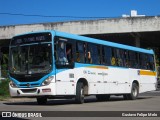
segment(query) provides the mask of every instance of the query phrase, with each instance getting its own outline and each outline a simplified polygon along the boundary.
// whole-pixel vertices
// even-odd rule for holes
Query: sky
[[[130,15],[130,11],[133,10],[137,10],[138,14],[142,15],[151,16],[156,16],[160,15],[160,0],[0,0],[0,26],[16,25],[21,24],[33,24],[37,23],[56,22],[72,21],[79,20],[87,20],[100,17],[99,20],[101,17],[110,18],[115,18],[120,17],[123,15],[121,14],[126,14]]]

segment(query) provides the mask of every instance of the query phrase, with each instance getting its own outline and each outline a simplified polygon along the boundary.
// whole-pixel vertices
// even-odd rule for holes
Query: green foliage
[[[3,54],[3,56],[1,62],[1,77],[6,78],[8,77],[8,54]]]
[[[10,96],[9,93],[9,80],[7,79],[5,80],[1,80],[0,85],[0,100],[3,100],[1,99],[6,98]]]
[[[3,54],[2,61],[3,64],[8,64],[8,54]]]

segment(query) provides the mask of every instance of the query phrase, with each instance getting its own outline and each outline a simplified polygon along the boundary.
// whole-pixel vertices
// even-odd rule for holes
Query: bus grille
[[[37,90],[37,88],[33,88],[35,89],[22,89],[20,90],[24,93],[35,93]]]

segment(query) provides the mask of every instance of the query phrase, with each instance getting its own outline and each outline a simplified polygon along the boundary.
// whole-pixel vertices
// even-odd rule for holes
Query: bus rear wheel
[[[84,86],[82,82],[78,82],[80,83],[77,83],[76,94],[76,100],[75,98],[76,102],[76,103],[80,104],[84,103],[84,95],[85,97],[84,92]]]
[[[47,102],[47,98],[45,97],[38,97],[37,99],[37,103],[40,105],[45,105]]]
[[[137,84],[135,83],[133,83],[132,86],[131,92],[132,93],[123,95],[124,97],[124,99],[129,100],[133,100],[137,99],[137,98],[139,94],[139,88]]]

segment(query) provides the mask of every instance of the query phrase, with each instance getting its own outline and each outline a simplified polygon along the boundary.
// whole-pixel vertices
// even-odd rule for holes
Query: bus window
[[[139,61],[140,57],[139,59],[139,53],[137,51],[135,54],[135,68],[139,69],[140,68]]]
[[[135,52],[131,51],[129,51],[129,58],[130,66],[131,68],[135,68],[136,67],[136,63],[135,65],[136,62],[135,58],[136,60],[136,56]]]
[[[76,47],[76,62],[86,63],[85,62],[85,44],[82,42],[77,42]]]
[[[140,53],[140,68],[142,69],[146,69],[146,64],[147,66],[146,61],[146,55],[144,53]]]
[[[121,67],[125,67],[124,64],[124,50],[120,49],[119,53],[120,59],[120,65]]]
[[[148,55],[148,68],[151,70],[155,70],[154,57],[153,55]]]
[[[98,51],[99,47],[98,49],[99,46],[92,44],[88,44],[88,58],[87,56],[88,60],[87,59],[88,63],[96,64],[100,64],[100,56],[99,58],[100,54]]]
[[[128,52],[127,50],[124,50],[124,56],[123,63],[125,67],[129,67]]]
[[[56,37],[54,45],[54,54],[56,62],[57,69],[58,68],[72,68],[74,67],[74,63],[73,52],[74,41],[73,41],[70,39],[66,38]]]
[[[112,54],[111,55],[111,65],[116,66],[117,65],[116,54],[116,48],[111,48],[112,53],[111,51]]]
[[[103,46],[102,47],[101,61],[101,64],[105,65],[106,61],[105,60],[105,51]]]
[[[123,50],[119,49],[116,49],[116,58],[117,66],[123,66],[122,60],[123,54],[120,52]]]
[[[62,65],[64,65],[68,64],[68,62],[66,52],[66,43],[63,41],[59,41],[58,46],[58,63]]]
[[[66,54],[68,62],[71,63],[74,61],[73,56],[73,45],[71,43],[67,43],[66,46]]]
[[[106,66],[107,65],[111,65],[111,61],[112,55],[111,47],[107,47],[109,46],[105,47],[104,48],[104,52],[105,58],[104,58]]]
[[[98,64],[101,64],[102,63],[101,50],[101,46],[99,45],[97,45],[98,53]]]

